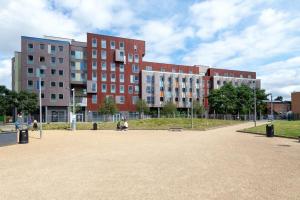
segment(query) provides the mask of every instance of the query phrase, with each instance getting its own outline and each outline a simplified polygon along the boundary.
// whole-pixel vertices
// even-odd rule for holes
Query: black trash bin
[[[266,136],[269,137],[273,137],[274,135],[274,125],[272,124],[267,124],[266,127]]]
[[[24,144],[28,143],[28,129],[23,129],[19,131],[19,142],[20,144]]]
[[[93,130],[97,130],[97,123],[93,123]]]

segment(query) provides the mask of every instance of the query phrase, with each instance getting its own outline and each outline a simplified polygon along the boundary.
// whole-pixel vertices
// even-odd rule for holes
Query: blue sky
[[[86,41],[86,32],[94,32],[104,34],[141,39],[146,41],[146,56],[143,60],[193,65],[198,64],[231,69],[256,71],[258,76],[262,81],[262,87],[276,96],[281,95],[288,99],[292,91],[300,91],[300,0],[213,0],[209,1],[183,0],[150,0],[129,1],[121,0],[37,0],[29,2],[25,0],[0,0],[0,25],[1,29],[0,46],[0,84],[11,88],[11,59],[14,51],[20,51],[20,35],[39,37],[46,35],[51,35],[72,38],[79,40]]]

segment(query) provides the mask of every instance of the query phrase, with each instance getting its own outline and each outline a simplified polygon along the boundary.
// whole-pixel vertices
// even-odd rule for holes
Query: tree
[[[193,114],[200,115],[202,115],[205,111],[205,109],[203,105],[198,101],[193,101]]]
[[[112,97],[108,97],[107,99],[106,97],[104,103],[100,105],[99,112],[102,114],[109,115],[113,115],[118,111],[117,108],[116,104],[113,98]]]
[[[283,101],[283,97],[282,96],[278,96],[273,100],[278,101]]]
[[[168,117],[173,116],[175,115],[176,109],[176,105],[170,101],[169,101],[163,106],[162,113]]]
[[[18,112],[22,112],[26,114],[30,114],[37,110],[38,106],[38,98],[36,94],[32,92],[26,91],[22,91],[17,94],[17,98],[15,102],[15,104],[18,110]]]
[[[10,91],[4,86],[0,86],[0,115],[5,115],[8,111],[10,106],[8,98]]]
[[[144,114],[145,113],[149,113],[149,109],[150,110],[145,100],[141,99],[138,99],[136,103],[136,107],[137,111],[140,113],[140,117],[141,119]]]

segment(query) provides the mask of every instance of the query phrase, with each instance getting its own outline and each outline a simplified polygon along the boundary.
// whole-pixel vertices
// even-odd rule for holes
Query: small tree
[[[30,114],[35,111],[37,110],[38,106],[38,98],[36,94],[32,92],[26,91],[22,91],[18,93],[17,97],[16,106],[19,112],[24,112],[26,114]]]
[[[282,96],[278,96],[273,100],[278,101],[283,101],[283,97]]]
[[[198,101],[193,101],[193,113],[197,115],[202,115],[205,111],[205,109],[203,105]]]
[[[99,111],[101,114],[108,115],[114,115],[118,110],[115,102],[113,98],[111,97],[107,97],[109,98],[105,98],[105,100],[103,104],[102,103],[99,109]]]
[[[150,110],[145,100],[141,99],[138,99],[136,103],[136,107],[137,111],[140,113],[140,117],[141,119],[144,114],[145,113],[149,113],[149,109]]]
[[[164,105],[162,110],[163,114],[167,116],[167,117],[174,116],[175,116],[176,109],[176,105],[170,101],[168,102]]]

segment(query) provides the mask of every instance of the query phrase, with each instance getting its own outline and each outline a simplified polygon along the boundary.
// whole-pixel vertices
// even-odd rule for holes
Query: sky
[[[22,35],[26,36],[41,37],[47,35],[71,38],[82,41],[86,41],[86,32],[90,32],[146,40],[146,53],[144,60],[149,61],[193,65],[206,65],[220,68],[240,70],[255,71],[262,84],[262,88],[276,96],[282,95],[286,100],[290,99],[290,93],[294,91],[300,91],[300,0],[211,0],[205,1],[185,0],[64,0],[0,0],[0,84],[11,88],[11,59],[16,51],[20,51],[20,40]]]

